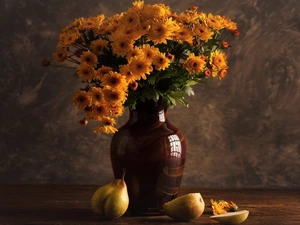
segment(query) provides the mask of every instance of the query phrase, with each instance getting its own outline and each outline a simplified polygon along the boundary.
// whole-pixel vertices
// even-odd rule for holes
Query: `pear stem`
[[[123,170],[122,179],[121,179],[123,183],[124,181],[125,176],[126,172],[126,169],[124,168],[123,167],[122,172]]]

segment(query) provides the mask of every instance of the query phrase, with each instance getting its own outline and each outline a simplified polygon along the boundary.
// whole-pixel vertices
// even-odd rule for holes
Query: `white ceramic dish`
[[[249,214],[249,211],[247,210],[243,210],[235,212],[230,212],[223,214],[218,215],[210,216],[210,218],[218,221],[222,224],[230,224],[234,225],[235,224],[239,224],[245,221],[247,218]]]

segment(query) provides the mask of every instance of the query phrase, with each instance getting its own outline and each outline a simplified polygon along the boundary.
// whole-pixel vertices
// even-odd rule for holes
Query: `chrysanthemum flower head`
[[[66,48],[61,46],[57,46],[56,50],[52,55],[54,60],[60,63],[62,63],[66,61],[68,57],[67,49]]]
[[[109,111],[109,109],[106,104],[95,104],[97,105],[93,105],[92,108],[92,115],[96,117],[102,117],[108,115]]]
[[[91,82],[95,76],[95,69],[90,66],[90,65],[85,62],[82,63],[78,66],[77,71],[78,76],[83,80],[81,81]]]
[[[144,6],[140,11],[141,16],[143,20],[149,20],[154,18],[157,19],[165,18],[166,16],[167,14],[168,16],[169,11],[167,11],[165,7],[161,4],[156,4],[154,5],[144,5]]]
[[[206,42],[211,39],[214,33],[210,28],[203,23],[196,23],[198,24],[194,24],[193,29],[194,34],[197,35],[198,38],[203,41]]]
[[[226,29],[232,31],[236,30],[237,29],[237,25],[236,23],[232,21],[228,18],[224,16],[222,17],[223,19],[223,25],[225,28]]]
[[[120,74],[124,76],[128,84],[129,83],[130,83],[138,79],[139,77],[140,79],[140,76],[136,76],[136,75],[132,73],[128,65],[122,65],[120,68]]]
[[[81,61],[82,63],[86,63],[92,67],[96,67],[98,62],[97,56],[90,51],[89,50],[84,52],[80,55]]]
[[[80,36],[80,34],[77,29],[73,29],[72,31],[62,32],[60,35],[60,43],[64,46],[69,46],[73,45]]]
[[[167,57],[166,57],[164,53],[158,53],[160,54],[156,54],[153,59],[153,65],[154,65],[156,70],[164,70],[170,66],[170,59]]]
[[[169,40],[173,39],[174,33],[180,29],[179,25],[171,18],[168,18],[168,19],[160,21],[153,21],[151,24],[151,26],[147,34],[147,37],[149,41],[153,41],[155,45],[156,44],[162,43],[167,44],[167,40]]]
[[[223,69],[227,69],[228,68],[226,60],[227,59],[227,55],[223,52],[219,50],[216,50],[212,52],[211,55],[210,63],[214,66],[219,70]]]
[[[102,132],[109,134],[113,134],[118,131],[115,127],[106,125],[101,125],[99,126],[94,128],[94,132],[97,133],[104,133]]]
[[[105,101],[108,106],[113,107],[121,103],[124,103],[126,99],[127,95],[127,92],[122,91],[124,90],[115,89],[113,90],[109,88],[104,88],[103,90],[103,94]]]
[[[138,57],[133,57],[129,63],[128,65],[129,69],[134,76],[135,76],[137,80],[140,80],[140,78],[146,79],[146,74],[150,74],[152,71],[151,62],[148,61],[142,58]]]
[[[193,44],[194,36],[194,35],[191,29],[183,25],[181,25],[179,31],[178,29],[175,33],[175,39],[180,41],[181,42],[185,41],[186,42],[190,44],[191,45]]]
[[[184,68],[190,73],[193,74],[197,74],[203,72],[206,63],[202,56],[195,56],[194,53],[191,53],[187,59],[184,64]]]
[[[138,10],[142,9],[144,5],[144,1],[142,0],[138,0],[136,1],[135,1],[132,3],[134,8]]]
[[[145,44],[139,48],[141,52],[141,57],[142,57],[147,61],[152,62],[155,56],[159,54],[160,52],[158,48],[154,46],[152,46],[148,44]]]
[[[143,55],[143,51],[142,49],[138,47],[134,47],[133,49],[126,54],[126,58],[129,62],[133,57],[139,57]]]
[[[205,23],[211,28],[216,30],[220,30],[224,28],[224,20],[221,16],[217,15],[214,15],[210,13],[205,17],[204,16]]]
[[[129,38],[125,39],[120,34],[120,36],[114,39],[111,45],[112,45],[112,49],[113,53],[117,55],[118,56],[124,56],[133,49],[134,45],[134,40],[133,40]]]
[[[139,11],[133,10],[128,10],[123,16],[120,20],[120,26],[123,27],[127,27],[134,28],[139,26],[140,24],[140,16],[138,12]]]
[[[81,90],[77,90],[79,91],[75,92],[72,98],[73,103],[79,108],[77,109],[81,109],[81,110],[88,106],[91,102],[91,100],[92,100],[90,96],[87,92]]]
[[[109,73],[105,74],[101,80],[101,86],[105,87],[106,86],[107,86],[112,89],[115,89],[126,90],[128,86],[125,76],[123,76],[119,73],[110,71]]]
[[[98,87],[92,87],[88,92],[88,93],[90,96],[92,100],[93,104],[103,104],[104,102],[104,98],[102,90],[102,88]]]
[[[106,40],[95,40],[93,41],[92,41],[89,47],[94,54],[98,55],[102,55],[106,54],[104,52],[105,49],[108,50],[108,43],[110,43]]]
[[[103,65],[99,68],[98,68],[95,74],[95,78],[98,80],[101,80],[105,74],[107,74],[112,71],[113,71],[113,68],[106,66]]]

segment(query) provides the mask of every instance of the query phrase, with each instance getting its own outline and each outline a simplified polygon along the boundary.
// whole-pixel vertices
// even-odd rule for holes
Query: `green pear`
[[[168,216],[174,219],[182,221],[189,221],[194,220],[198,218],[202,215],[205,206],[204,202],[200,193],[191,193],[184,195],[174,199],[168,202],[163,205],[163,212]]]
[[[92,208],[95,213],[107,219],[115,219],[122,216],[126,211],[128,207],[129,203],[129,198],[127,188],[127,186],[124,180],[125,172],[124,170],[123,174],[122,179],[117,179],[108,184],[105,185],[97,189],[93,195],[91,201]]]

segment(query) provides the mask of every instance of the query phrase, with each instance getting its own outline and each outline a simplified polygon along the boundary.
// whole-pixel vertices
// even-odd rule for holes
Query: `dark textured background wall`
[[[247,187],[256,188],[267,187],[300,188],[300,162],[299,158],[300,144],[300,53],[300,0],[228,0],[224,1],[212,0],[161,0],[160,2],[170,5],[176,11],[182,11],[193,5],[198,5],[200,10],[226,16],[237,22],[241,33],[239,38],[231,39],[233,47],[229,53],[229,74],[223,81],[211,80],[209,86],[196,86],[194,97],[189,98],[190,108],[179,106],[170,110],[171,121],[183,130],[188,144],[188,157],[182,185],[187,186],[212,187]],[[89,126],[85,127],[79,126],[77,120],[80,112],[71,104],[71,97],[80,85],[79,81],[73,77],[73,71],[60,68],[44,68],[40,66],[41,59],[50,56],[55,49],[60,29],[72,22],[74,18],[94,16],[101,12],[109,16],[121,12],[131,6],[131,0],[90,0],[86,1],[76,0],[2,0],[0,10],[1,33],[0,38],[0,96],[1,100],[0,115],[0,183],[26,183],[85,184],[105,184],[113,179],[109,156],[110,135],[95,135]],[[120,119],[120,125],[127,120],[126,115]],[[149,0],[145,3],[156,3],[160,1]]]

